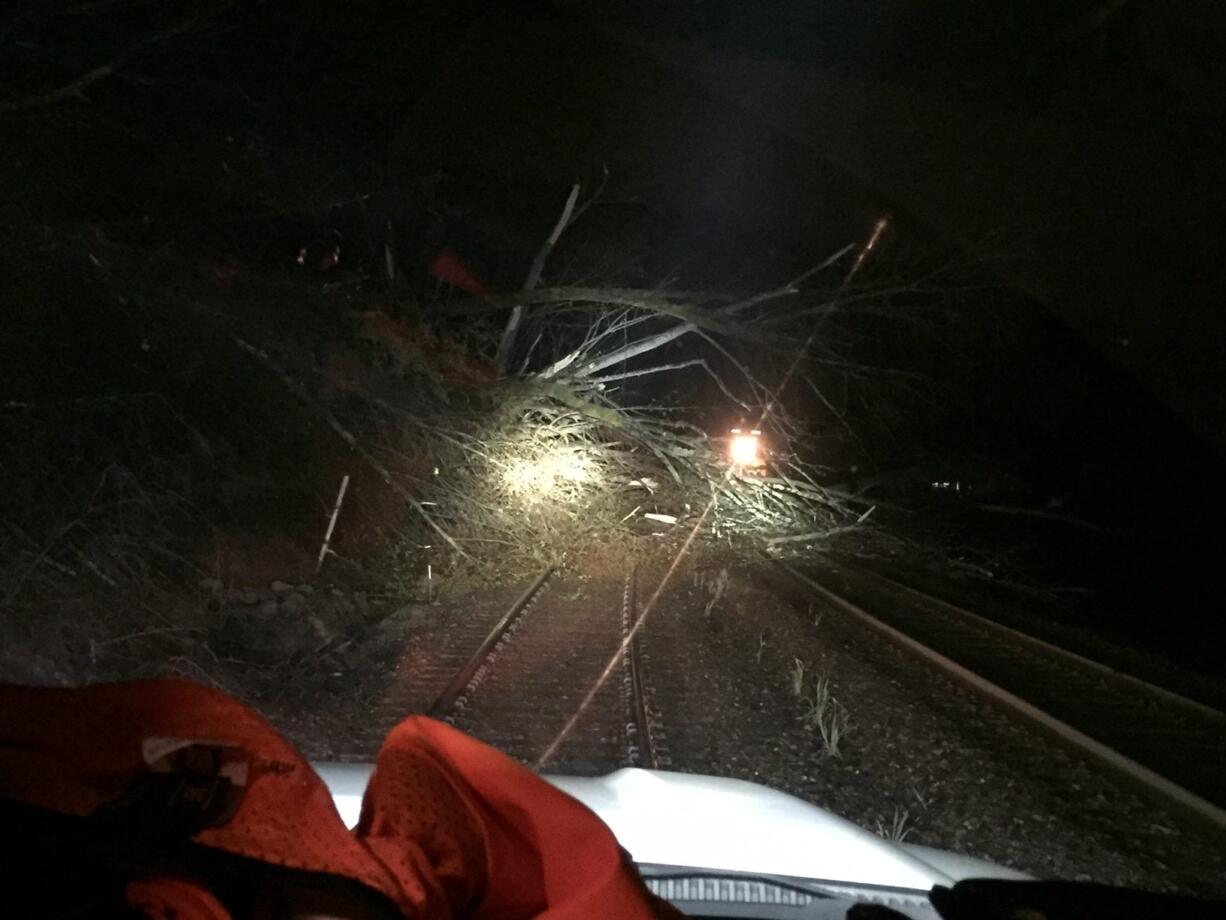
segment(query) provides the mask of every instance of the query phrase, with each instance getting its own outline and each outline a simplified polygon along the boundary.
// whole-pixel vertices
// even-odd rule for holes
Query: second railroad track
[[[1138,792],[1220,835],[1226,836],[1226,714],[881,576],[844,563],[818,557],[807,560],[802,570],[775,561],[827,603],[937,669],[1015,717],[1027,722],[1060,744],[1114,774]]]

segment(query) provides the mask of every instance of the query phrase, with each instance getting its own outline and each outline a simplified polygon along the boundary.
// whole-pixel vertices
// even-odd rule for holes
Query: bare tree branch
[[[580,191],[580,183],[574,183],[562,212],[553,229],[539,250],[530,268],[522,288],[525,291],[531,291],[538,285],[546,262],[562,233],[570,223]],[[522,323],[525,307],[521,301],[514,306],[502,334],[496,357],[496,366],[499,373],[505,375],[510,362],[518,331]]]
[[[828,257],[820,263],[803,272],[782,286],[773,290],[756,294],[722,309],[722,313],[734,315],[741,313],[754,306],[774,299],[799,293],[800,285],[818,273],[834,264],[856,246],[854,242],[848,244]]]
[[[585,201],[579,204],[574,211],[568,222],[568,226],[578,221],[595,202],[599,200],[608,184],[610,177],[610,171],[607,164],[602,166],[602,178],[600,184],[591,196]]]
[[[553,229],[536,255],[521,290],[530,291],[538,286],[546,261],[556,245],[563,231],[570,225],[580,191],[580,183],[574,183],[561,213]]]
[[[574,286],[538,288],[531,292],[520,291],[510,295],[495,295],[489,298],[462,298],[439,308],[443,315],[454,317],[509,309],[517,303],[528,305],[578,303],[606,303],[625,306],[637,306],[639,302],[645,302],[662,312],[668,312],[665,308],[688,304],[728,304],[738,302],[744,295],[721,291],[693,290],[669,290],[663,294],[664,284],[650,290],[633,288]]]
[[[172,27],[152,34],[130,46],[106,62],[95,67],[58,88],[31,95],[13,97],[0,101],[0,115],[9,114],[50,106],[70,98],[83,98],[85,90],[94,84],[115,74],[137,56],[152,47],[187,32],[198,24],[207,14],[198,14]]]
[[[700,329],[696,334],[724,356],[726,360],[733,364],[749,384],[756,397],[769,396],[770,392],[769,388],[762,384],[749,370],[745,364],[733,356],[731,352],[715,339]],[[750,408],[742,400],[736,401],[746,408]]]
[[[843,413],[839,412],[808,374],[804,374],[803,378],[813,392],[837,420],[852,439],[863,448],[863,443],[859,436],[846,419]]]
[[[595,378],[590,378],[586,382],[601,384],[663,372],[679,370],[689,367],[701,367],[712,378],[727,397],[748,410],[750,407],[733,393],[718,374],[711,368],[705,359],[699,358],[676,363],[656,366],[648,368]]]
[[[691,323],[684,323],[673,328],[639,340],[605,355],[593,359],[576,370],[572,376],[579,378],[588,377],[606,368],[654,350],[690,332],[696,331],[697,327]]]
[[[682,305],[659,295],[627,290],[606,291],[562,288],[553,290],[550,295],[569,300],[590,300],[597,303],[610,303],[663,313],[686,320],[678,326],[635,341],[611,352],[594,358],[579,366],[571,376],[575,378],[589,377],[606,368],[654,350],[700,328],[706,328],[743,338],[762,338],[739,324],[729,325],[702,313],[691,306]],[[735,315],[753,306],[773,299],[798,293],[800,284],[817,273],[833,264],[854,247],[850,244],[777,289],[750,297],[721,309],[717,315]],[[590,347],[585,343],[544,371],[540,376],[548,380],[575,364]]]
[[[676,363],[660,365],[606,376],[591,378],[589,382],[595,384],[603,384],[620,380],[634,378],[669,371],[678,370],[694,366],[707,366],[704,359],[699,358]]]
[[[815,542],[821,540],[827,540],[835,536],[846,533],[855,532],[861,529],[857,524],[830,528],[826,530],[793,535],[789,535],[767,538],[764,542],[769,546],[798,542]]]
[[[681,302],[672,295],[661,295],[652,291],[618,288],[604,288],[558,287],[541,290],[529,295],[518,298],[522,303],[533,304],[587,303],[595,305],[626,307],[674,317],[714,331],[742,335],[745,331],[742,325],[730,323],[720,319],[718,313],[713,314],[697,309],[701,301]]]

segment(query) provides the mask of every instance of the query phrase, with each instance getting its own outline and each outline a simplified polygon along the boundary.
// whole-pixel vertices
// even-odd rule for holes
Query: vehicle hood
[[[967,877],[1025,879],[1025,874],[958,854],[885,840],[830,812],[785,793],[743,780],[629,768],[598,777],[543,776],[547,781],[584,803],[607,824],[636,863],[764,875],[778,875],[926,891]],[[369,765],[317,764],[316,768],[328,786],[342,818],[350,828],[357,822],[361,799],[371,769]]]

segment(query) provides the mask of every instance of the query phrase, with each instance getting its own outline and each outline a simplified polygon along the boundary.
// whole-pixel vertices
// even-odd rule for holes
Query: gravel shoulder
[[[1154,808],[948,681],[819,603],[767,565],[728,570],[727,588],[706,614],[715,567],[682,569],[663,595],[645,636],[655,660],[673,662],[666,672],[652,674],[667,725],[675,769],[739,777],[784,789],[871,829],[1002,863],[1041,876],[1222,896],[1226,889],[1226,860],[1217,844]],[[831,695],[847,709],[849,725],[834,757],[804,717],[817,679],[828,679]],[[797,660],[806,672],[801,696],[792,691]]]

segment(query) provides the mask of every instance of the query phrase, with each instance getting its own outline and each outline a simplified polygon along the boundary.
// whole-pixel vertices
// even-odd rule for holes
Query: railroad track
[[[624,766],[664,768],[670,760],[649,676],[650,662],[639,618],[636,571],[630,572],[620,586],[583,587],[568,599],[555,590],[547,603],[537,602],[545,585],[561,577],[549,566],[494,625],[427,710],[431,716],[449,722],[518,759],[570,775],[602,774]]]
[[[1220,711],[1005,626],[874,573],[819,557],[807,561],[803,572],[779,560],[771,560],[829,604],[989,700],[1015,718],[1023,719],[1069,750],[1109,770],[1139,793],[1226,838],[1226,715]]]

